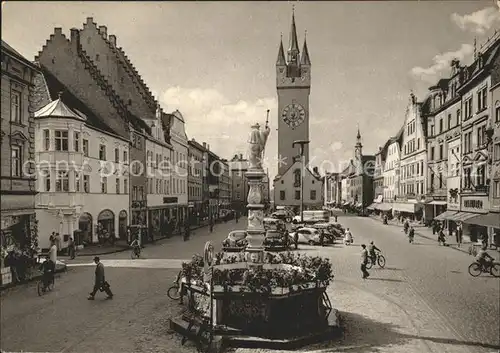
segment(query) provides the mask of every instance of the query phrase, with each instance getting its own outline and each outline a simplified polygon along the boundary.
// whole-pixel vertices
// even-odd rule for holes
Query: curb
[[[456,246],[450,245],[447,246],[447,247],[461,252],[469,255],[469,254],[468,250],[463,249]],[[415,230],[415,235],[419,235],[418,236],[429,240],[433,240],[437,242],[436,239],[430,237],[422,234],[417,230]],[[402,227],[396,224],[388,224],[395,227],[401,228]],[[377,220],[377,219],[373,217],[369,217],[372,218],[370,219]]]
[[[112,250],[104,250],[101,252],[97,252],[90,254],[79,254],[77,253],[76,257],[87,257],[105,255],[116,253],[124,252],[125,251],[130,250],[130,246],[128,245],[121,248],[120,248]],[[155,245],[155,243],[154,242],[170,238],[172,238],[175,236],[181,235],[180,233],[176,233],[171,236],[165,236],[158,238],[157,238],[152,242],[146,243],[149,245]],[[192,230],[201,229],[199,228],[207,227],[207,225],[203,225],[201,226],[197,226],[191,229]],[[63,257],[67,257],[69,256],[65,256]]]
[[[30,280],[24,281],[20,283],[16,283],[12,282],[8,284],[0,286],[0,292],[2,292],[5,290],[12,288],[17,287],[28,284],[28,283],[33,282],[39,280],[42,276],[42,274],[36,274],[38,275],[34,275]],[[59,273],[67,272],[68,268],[66,264],[65,267],[64,267],[60,269],[56,269],[55,272],[56,274]]]

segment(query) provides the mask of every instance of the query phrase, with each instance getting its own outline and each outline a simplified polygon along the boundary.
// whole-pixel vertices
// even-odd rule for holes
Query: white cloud
[[[330,147],[331,152],[335,152],[342,149],[343,145],[342,142],[338,141],[331,143],[329,147]]]
[[[492,28],[497,24],[500,24],[500,0],[496,2],[497,7],[488,7],[477,11],[470,14],[462,15],[455,13],[451,14],[451,19],[458,27],[464,31],[470,31],[477,34],[483,34],[487,31]]]
[[[436,55],[433,59],[433,64],[429,67],[425,68],[419,67],[415,67],[411,70],[411,74],[416,78],[429,82],[434,83],[438,79],[441,74],[446,73],[450,70],[450,64],[451,60],[456,59],[462,61],[466,61],[471,58],[474,50],[473,46],[469,44],[462,44],[461,48],[456,51],[451,51]]]
[[[246,157],[247,149],[247,142],[251,125],[257,123],[264,125],[266,118],[266,111],[270,108],[270,121],[271,133],[266,148],[265,154],[271,176],[276,175],[277,163],[273,160],[277,154],[277,133],[273,124],[276,119],[277,102],[275,98],[268,97],[251,101],[231,101],[220,92],[214,89],[171,87],[162,94],[160,100],[165,111],[173,111],[179,108],[186,122],[186,129],[189,139],[194,138],[200,143],[206,142],[210,145],[210,149],[220,157],[230,159],[236,154],[242,153]]]

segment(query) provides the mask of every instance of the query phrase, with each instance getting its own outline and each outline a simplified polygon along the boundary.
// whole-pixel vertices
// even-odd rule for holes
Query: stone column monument
[[[249,166],[248,170],[245,174],[249,184],[249,191],[247,200],[248,204],[248,217],[247,238],[248,242],[247,251],[247,261],[255,263],[263,263],[264,248],[263,244],[264,240],[265,232],[263,224],[264,215],[263,192],[263,179],[265,175],[262,164],[264,150],[270,131],[267,122],[264,131],[260,131],[260,125],[257,123],[251,127],[252,129],[249,140],[249,149],[248,154]]]

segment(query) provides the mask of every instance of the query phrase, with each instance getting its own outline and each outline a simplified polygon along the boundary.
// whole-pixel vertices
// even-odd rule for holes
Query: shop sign
[[[178,198],[176,197],[164,197],[163,200],[164,204],[172,203],[176,203],[178,202]]]
[[[461,199],[461,211],[477,213],[487,213],[489,209],[489,207],[488,196],[476,196],[472,197],[462,196]]]
[[[5,229],[10,227],[20,222],[21,220],[20,216],[2,216],[1,219],[1,229]]]

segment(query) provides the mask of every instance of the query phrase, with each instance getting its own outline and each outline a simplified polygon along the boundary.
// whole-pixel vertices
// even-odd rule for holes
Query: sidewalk
[[[446,235],[446,242],[450,248],[460,251],[464,253],[469,254],[469,249],[471,245],[475,246],[477,251],[479,248],[481,243],[474,242],[470,242],[466,241],[462,242],[461,247],[456,241],[455,236],[450,236]],[[437,234],[432,234],[432,229],[421,224],[413,222],[409,223],[414,227],[416,235],[437,242]],[[388,225],[403,228],[403,224],[395,220],[388,221]],[[373,219],[378,221],[382,223],[382,219],[378,216],[369,216]],[[494,252],[500,252],[500,249]]]
[[[42,272],[40,272],[38,268],[34,270],[33,270],[31,278],[27,280],[20,282],[17,283],[11,282],[7,284],[3,284],[3,282],[0,286],[0,292],[1,292],[9,288],[17,287],[17,286],[29,283],[33,281],[35,281],[39,280],[42,276]],[[58,260],[56,266],[55,273],[59,273],[66,272],[67,268],[66,264],[62,261]]]
[[[77,257],[96,256],[104,255],[126,251],[130,249],[129,245],[126,241],[118,240],[112,245],[107,244],[103,246],[95,245],[89,246],[77,251],[76,254]],[[146,244],[153,245],[157,241],[177,236],[182,235],[180,232],[176,232],[169,236],[165,236],[159,237],[154,239],[154,242],[149,242]],[[208,225],[203,224],[191,227],[191,231],[205,227],[208,227]],[[61,255],[61,257],[70,257],[66,255]]]

